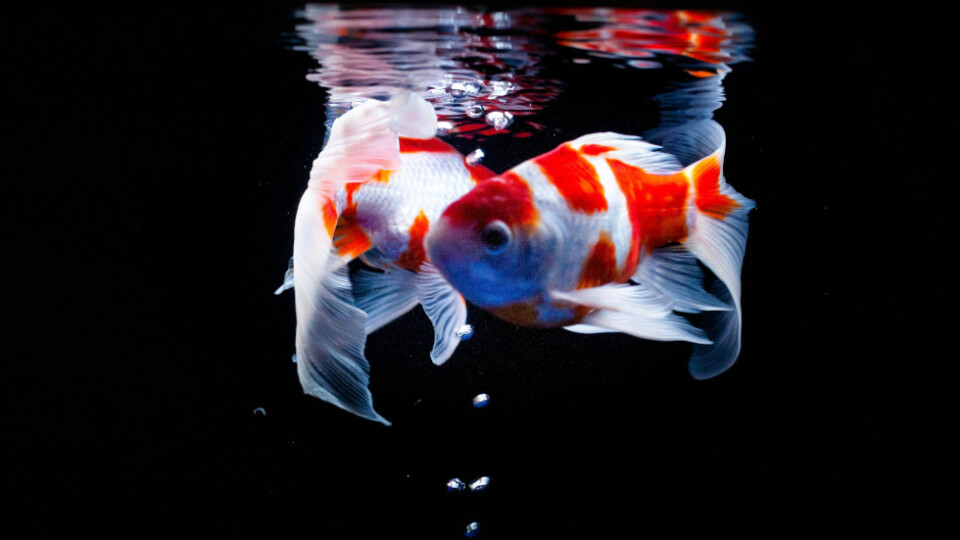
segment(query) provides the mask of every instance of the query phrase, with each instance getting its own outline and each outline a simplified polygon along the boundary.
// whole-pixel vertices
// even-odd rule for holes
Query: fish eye
[[[488,252],[492,254],[497,254],[503,251],[510,239],[511,234],[508,226],[503,221],[493,221],[486,226],[480,233],[480,240],[485,246]]]

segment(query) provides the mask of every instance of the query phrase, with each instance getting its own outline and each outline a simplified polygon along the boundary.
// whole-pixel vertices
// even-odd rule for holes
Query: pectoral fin
[[[417,296],[434,327],[435,340],[430,359],[437,365],[441,365],[451,357],[460,341],[457,332],[466,322],[466,304],[462,297],[439,273],[430,263],[424,263],[417,274],[416,283]]]
[[[662,341],[685,341],[702,344],[711,343],[704,332],[692,325],[684,318],[672,313],[672,301],[654,289],[640,285],[630,285],[611,284],[603,286],[572,291],[551,293],[551,300],[570,303],[594,309],[583,318],[580,325],[573,326],[573,331],[580,331],[586,333],[597,333],[596,327],[625,333],[641,338]],[[584,325],[588,327],[584,329],[578,328]]]
[[[357,307],[367,313],[366,334],[370,333],[393,321],[420,303],[434,327],[435,340],[430,359],[438,366],[450,358],[460,341],[457,332],[466,322],[466,306],[463,299],[429,263],[423,263],[418,272],[401,269],[381,273],[362,270],[354,276],[354,295]]]

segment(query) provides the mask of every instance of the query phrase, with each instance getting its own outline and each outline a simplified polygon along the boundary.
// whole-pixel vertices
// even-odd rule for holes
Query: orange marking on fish
[[[611,151],[615,151],[616,148],[603,145],[595,144],[588,144],[580,147],[580,152],[585,155],[594,156],[602,154]]]
[[[426,216],[422,209],[414,220],[409,230],[408,249],[398,257],[397,262],[398,266],[414,271],[418,271],[426,258],[426,254],[424,246],[424,239],[429,229],[429,220]]]
[[[617,277],[616,258],[616,248],[609,234],[605,231],[601,231],[597,241],[594,245],[581,270],[577,287],[579,289],[595,287],[614,281]]]
[[[418,139],[399,137],[399,149],[401,153],[414,153],[421,152],[440,153],[457,152],[456,149],[445,142],[437,138],[423,139]]]
[[[339,217],[333,235],[333,245],[338,255],[348,260],[356,257],[370,249],[372,242],[360,226],[356,217],[358,205],[354,199],[357,192],[364,184],[355,182],[346,184],[344,188],[346,193],[346,205]]]
[[[693,165],[692,174],[695,190],[695,203],[699,211],[709,216],[719,219],[724,219],[736,209],[740,207],[739,203],[720,192],[719,182],[721,170],[719,161],[715,155],[711,155]]]
[[[533,160],[540,168],[544,175],[553,183],[572,209],[589,214],[607,210],[608,206],[603,187],[593,165],[578,152],[569,146],[565,144],[552,151],[537,157]]]
[[[360,182],[350,182],[352,183],[347,183],[344,187],[346,195],[346,207],[343,212],[346,213],[350,207],[354,207],[353,208],[354,213],[356,209],[356,204],[353,199],[355,194],[364,184]]]
[[[687,69],[683,71],[685,71],[689,74],[695,77],[702,78],[707,78],[716,75],[716,72],[707,70],[693,70]]]
[[[327,199],[326,202],[321,204],[321,214],[325,228],[329,236],[333,237],[338,221],[338,217],[333,199]]]
[[[372,180],[382,183],[387,183],[389,182],[392,171],[388,170],[381,170],[373,176]]]
[[[639,261],[642,248],[652,249],[671,242],[680,242],[687,237],[686,212],[689,182],[682,172],[670,175],[659,175],[649,174],[641,168],[626,164],[618,160],[608,159],[608,163],[625,198],[632,229],[631,244],[619,276],[622,281],[632,275]]]

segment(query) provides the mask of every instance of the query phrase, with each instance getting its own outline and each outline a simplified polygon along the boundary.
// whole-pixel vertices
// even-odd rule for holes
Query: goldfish
[[[437,366],[448,360],[461,340],[457,333],[466,323],[466,306],[462,296],[444,280],[427,259],[423,241],[432,223],[448,205],[494,173],[479,164],[470,164],[456,149],[435,137],[438,122],[433,107],[419,96],[405,91],[386,101],[369,100],[343,114],[333,123],[328,141],[312,165],[308,185],[300,201],[295,220],[292,266],[278,292],[293,287],[297,319],[296,358],[299,378],[304,392],[362,417],[390,425],[374,408],[368,385],[370,366],[364,354],[366,336],[421,304],[435,329],[435,341],[430,357]],[[374,270],[362,270],[351,277],[347,263],[357,257]]]
[[[435,328],[431,361],[440,366],[453,355],[465,326],[467,301],[517,325],[562,328],[581,333],[620,332],[648,339],[689,341],[695,348],[688,367],[695,378],[708,378],[729,368],[739,354],[742,321],[739,277],[747,235],[747,215],[754,204],[727,185],[721,171],[726,137],[718,123],[704,119],[677,128],[662,137],[672,153],[635,136],[599,132],[581,137],[500,174],[470,162],[436,135],[437,119],[431,104],[406,91],[386,102],[369,100],[342,115],[333,124],[327,144],[315,160],[296,214],[292,267],[278,293],[291,286],[295,291],[297,369],[303,391],[366,419],[390,425],[374,408],[369,388],[370,364],[363,354],[367,336],[420,304]],[[707,293],[698,260],[718,277]],[[704,330],[691,324],[682,314],[702,313]],[[347,263],[358,258],[369,268],[350,274]]]
[[[681,340],[694,344],[687,368],[695,379],[706,379],[727,370],[736,360],[741,349],[742,319],[740,275],[748,231],[748,215],[755,204],[727,184],[722,171],[727,137],[722,127],[713,120],[700,120],[677,127],[661,135],[673,153],[638,137],[607,132],[584,135],[482,182],[445,209],[426,237],[428,258],[445,279],[470,302],[513,324],[536,327],[561,327],[580,333],[618,332],[653,340]],[[700,262],[717,277],[706,292]],[[701,313],[702,328],[695,327],[682,314]]]

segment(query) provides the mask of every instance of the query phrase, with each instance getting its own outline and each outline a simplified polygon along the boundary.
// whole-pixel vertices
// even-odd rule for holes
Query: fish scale
[[[447,205],[467,192],[476,184],[463,163],[463,157],[451,148],[451,152],[419,152],[401,153],[401,168],[389,175],[389,180],[385,182],[371,180],[360,186],[353,194],[353,199],[357,206],[357,219],[361,227],[374,246],[380,249],[385,256],[394,262],[409,246],[410,230],[421,210],[429,222],[435,221]]]

